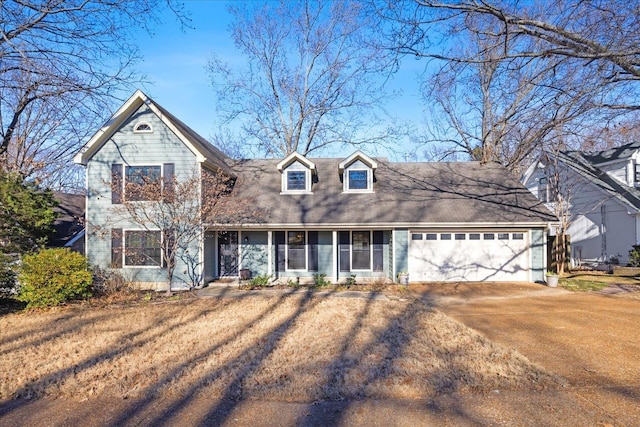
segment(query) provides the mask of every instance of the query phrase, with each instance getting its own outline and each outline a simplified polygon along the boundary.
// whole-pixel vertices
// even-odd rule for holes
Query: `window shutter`
[[[122,268],[122,234],[123,236],[122,229],[111,229],[111,268]]]
[[[285,272],[285,248],[286,250],[285,241],[285,231],[275,231],[273,234],[274,239],[276,248],[276,271],[281,272]]]
[[[111,187],[112,197],[112,204],[122,204],[123,177],[123,169],[122,164],[113,164],[112,167]]]
[[[349,231],[339,231],[339,263],[341,272],[349,272],[351,268],[350,257],[350,235]]]
[[[318,252],[318,231],[308,231],[308,271],[318,271],[318,259],[319,261]]]
[[[170,203],[173,201],[174,191],[174,171],[175,167],[174,163],[165,163],[163,166],[164,173],[163,182],[163,195],[164,201]]]
[[[373,272],[384,272],[384,236],[383,231],[379,230],[375,230],[373,233]]]

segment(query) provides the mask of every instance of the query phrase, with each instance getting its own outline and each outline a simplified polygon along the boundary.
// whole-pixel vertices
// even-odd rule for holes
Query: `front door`
[[[234,277],[238,276],[238,231],[222,231],[218,233],[218,255],[219,277]]]

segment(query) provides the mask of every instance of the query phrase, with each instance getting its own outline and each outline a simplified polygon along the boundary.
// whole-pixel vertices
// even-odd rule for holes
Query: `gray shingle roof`
[[[622,145],[622,146],[600,151],[589,152],[589,151],[580,153],[584,159],[593,164],[596,165],[607,162],[624,159],[628,159],[632,154],[640,148],[640,141]],[[568,153],[579,153],[577,152],[565,152]]]
[[[576,151],[566,151],[560,153],[559,159],[574,171],[592,183],[601,188],[613,197],[634,208],[640,210],[640,191],[634,187],[627,186],[620,183],[596,166],[605,158],[610,158],[610,156],[594,155],[590,155]],[[603,153],[619,149],[618,153],[625,153],[627,158],[640,147],[640,142],[623,146],[616,149],[607,150],[599,153]],[[624,157],[617,157],[621,159]],[[632,149],[636,145],[638,146]]]
[[[239,197],[250,197],[254,206],[265,211],[262,223],[294,225],[331,224],[370,225],[378,224],[413,225],[463,224],[474,223],[482,224],[545,223],[557,221],[550,211],[500,165],[474,162],[432,163],[396,163],[378,160],[378,168],[375,173],[374,193],[343,193],[343,187],[338,169],[341,159],[311,159],[317,166],[317,179],[312,188],[313,194],[281,194],[281,174],[275,169],[279,160],[242,160],[231,166],[238,176],[235,194]]]

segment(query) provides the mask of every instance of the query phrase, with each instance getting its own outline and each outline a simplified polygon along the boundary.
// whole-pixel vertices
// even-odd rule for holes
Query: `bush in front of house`
[[[634,267],[640,267],[640,245],[632,245],[632,249],[629,252],[629,266]]]
[[[23,257],[18,278],[19,284],[17,299],[26,303],[28,308],[54,306],[58,305],[69,300],[83,298],[90,296],[90,289],[93,279],[86,258],[80,254],[72,251],[67,248],[41,250],[37,253]]]

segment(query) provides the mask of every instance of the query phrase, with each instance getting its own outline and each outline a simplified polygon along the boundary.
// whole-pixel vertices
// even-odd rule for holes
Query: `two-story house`
[[[439,163],[405,163],[370,157],[359,150],[345,158],[309,158],[295,152],[281,159],[232,160],[138,90],[115,114],[74,159],[86,167],[87,185],[86,218],[86,251],[91,263],[106,269],[115,269],[149,289],[165,286],[162,254],[157,249],[162,230],[145,230],[123,217],[115,224],[110,214],[126,195],[122,190],[127,180],[139,174],[159,181],[158,188],[169,178],[179,179],[195,169],[198,173],[223,171],[236,179],[230,199],[251,196],[251,205],[263,212],[260,220],[240,219],[219,224],[214,218],[203,224],[203,238],[188,250],[198,259],[203,282],[225,277],[237,277],[242,270],[283,280],[299,278],[309,280],[315,274],[324,274],[331,282],[343,281],[353,275],[359,280],[377,277],[395,279],[400,272],[409,273],[411,281],[544,281],[546,233],[554,216],[500,165],[471,162]],[[179,279],[186,267],[178,265],[175,271]],[[148,256],[133,256],[139,252]]]
[[[607,150],[590,152],[564,151],[554,155],[546,155],[531,165],[522,178],[523,184],[535,195],[553,210],[556,200],[555,193],[563,194],[568,223],[567,233],[571,240],[571,252],[572,264],[577,265],[587,262],[618,262],[624,266],[628,261],[628,253],[632,246],[640,242],[640,143],[636,142]]]

